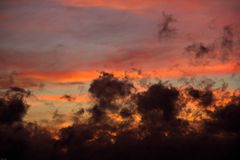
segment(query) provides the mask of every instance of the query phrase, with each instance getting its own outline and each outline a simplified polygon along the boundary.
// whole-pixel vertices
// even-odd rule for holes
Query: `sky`
[[[43,152],[38,159],[75,159],[79,157],[86,159],[116,159],[115,155],[121,154],[122,159],[153,159],[159,153],[154,149],[160,147],[163,158],[168,159],[179,157],[193,159],[214,159],[229,158],[236,146],[235,142],[239,142],[240,124],[240,58],[240,0],[0,0],[0,158],[14,159],[16,154],[19,159],[31,159],[34,154]],[[207,141],[201,144],[201,139],[212,139],[215,143]],[[216,146],[219,154],[208,157],[215,151]],[[170,151],[164,146],[172,147],[174,155]],[[188,157],[184,157],[189,150],[193,151]],[[109,157],[104,154],[106,150],[110,151]],[[178,144],[184,144],[185,148],[181,148]],[[201,148],[196,152],[191,148]],[[37,145],[42,147],[32,150]],[[131,146],[138,146],[135,151]],[[145,145],[151,148],[146,151]],[[129,142],[129,147],[124,147]],[[132,153],[137,153],[137,158]],[[19,148],[23,149],[16,153]],[[204,147],[209,144],[209,148]]]
[[[103,71],[111,72],[119,76],[127,75],[135,79],[150,78],[176,81],[184,77],[207,77],[228,82],[229,86],[234,89],[239,87],[239,42],[239,23],[240,5],[237,0],[202,1],[190,0],[181,1],[173,0],[130,0],[126,1],[92,0],[1,0],[0,5],[0,88],[5,89],[13,85],[31,90],[35,97],[31,99],[32,108],[28,116],[30,120],[43,120],[49,114],[49,117],[56,109],[68,113],[79,105],[84,105],[90,101],[87,92],[90,82]],[[70,102],[62,97],[65,95],[70,95],[78,98],[74,101]],[[221,46],[225,37],[231,43],[227,47]],[[230,27],[230,36],[223,28]],[[211,50],[204,53],[204,48]],[[66,105],[71,107],[66,109]]]

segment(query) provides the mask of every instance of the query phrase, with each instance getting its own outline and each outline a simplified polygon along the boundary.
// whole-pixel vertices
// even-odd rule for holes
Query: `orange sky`
[[[185,76],[207,75],[221,75],[230,74],[232,73],[234,68],[233,64],[229,63],[231,64],[224,64],[208,66],[208,65],[203,67],[201,66],[195,66],[183,68],[163,69],[159,69],[147,71],[145,70],[143,71],[143,75],[139,75],[139,74],[133,71],[129,72],[129,73],[125,71],[124,70],[120,71],[109,70],[110,72],[119,77],[121,77],[125,75],[127,75],[132,78],[136,78],[145,76],[154,77],[171,78],[175,78]],[[23,77],[33,79],[48,81],[53,82],[71,82],[86,81],[90,81],[98,77],[100,72],[94,71],[66,71],[64,72],[26,72],[21,74]]]
[[[240,7],[237,0],[215,0],[211,1],[203,0],[130,0],[47,0],[19,0],[2,0],[0,4],[0,77],[0,89],[5,89],[11,86],[18,86],[31,90],[38,99],[31,103],[35,106],[30,112],[33,119],[37,113],[44,115],[44,110],[53,111],[67,105],[72,109],[67,109],[69,112],[80,103],[87,105],[90,97],[86,97],[89,85],[93,79],[97,78],[102,71],[108,71],[119,77],[127,75],[131,78],[139,79],[144,78],[157,78],[175,80],[184,77],[208,77],[221,79],[229,83],[232,88],[238,88],[239,63],[240,55],[239,51],[240,47],[239,39],[240,35],[239,24]],[[209,46],[215,46],[215,50],[198,59],[194,53],[186,52],[186,47],[194,43]],[[164,13],[176,19],[170,26],[174,33],[171,37],[159,37],[161,26],[164,22]],[[221,47],[223,36],[223,27],[229,24],[232,28],[232,47],[226,51]],[[68,102],[60,98],[64,95],[71,95],[77,97],[75,102]],[[61,112],[67,112],[64,108]]]

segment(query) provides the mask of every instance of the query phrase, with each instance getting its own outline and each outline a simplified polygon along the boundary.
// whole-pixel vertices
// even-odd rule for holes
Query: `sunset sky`
[[[239,151],[240,145],[240,0],[0,0],[0,160],[136,160],[180,160],[213,160],[240,159]]]
[[[239,27],[240,3],[236,0],[186,0],[182,1],[176,0],[60,0],[0,0],[0,89],[6,89],[12,86],[18,86],[29,90],[35,95],[28,100],[32,107],[25,118],[31,121],[49,119],[56,110],[62,114],[71,114],[80,106],[87,107],[91,101],[87,91],[92,80],[98,77],[99,73],[103,71],[113,73],[119,77],[128,76],[136,81],[143,79],[156,79],[169,80],[176,85],[180,85],[179,80],[183,78],[212,78],[218,83],[227,82],[231,90],[239,87],[240,32]],[[185,48],[193,44],[209,46],[214,45],[214,49],[202,56],[195,55],[196,48],[190,52]],[[221,44],[224,37],[226,25],[230,28],[232,33],[231,40],[231,48],[222,48]],[[161,28],[166,22],[167,16],[172,18],[168,26],[172,32],[167,35],[161,35]],[[66,95],[73,99],[67,99]]]

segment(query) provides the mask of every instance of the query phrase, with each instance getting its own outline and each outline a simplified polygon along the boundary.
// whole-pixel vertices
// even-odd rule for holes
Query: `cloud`
[[[227,48],[228,50],[232,50],[234,43],[234,39],[233,41],[234,35],[233,31],[234,33],[232,26],[228,25],[224,27],[223,30],[223,35],[221,44],[222,48]]]
[[[115,100],[119,98],[121,99],[130,95],[133,88],[133,84],[129,83],[126,78],[126,80],[120,80],[114,77],[114,75],[112,74],[107,73],[103,72],[98,79],[95,79],[91,84],[89,89],[89,93],[94,97],[97,102],[95,106],[90,110],[93,116],[92,117],[94,121],[98,122],[105,119],[106,113],[107,110],[113,111],[118,109],[118,107],[115,102]]]
[[[61,97],[59,98],[64,99],[70,102],[75,100],[77,98],[70,95],[66,94]]]
[[[240,103],[239,96],[234,98],[233,98],[231,102],[225,106],[213,113],[213,116],[214,120],[209,122],[208,125],[209,128],[210,126],[211,131],[216,132],[227,132],[238,133],[240,130],[239,121],[240,123],[240,117],[239,119],[240,111]]]
[[[191,84],[189,86],[175,87],[170,84],[161,82],[147,86],[146,90],[137,92],[134,90],[134,86],[130,79],[124,78],[118,78],[109,73],[103,72],[100,76],[92,81],[89,91],[93,99],[93,101],[90,109],[82,110],[81,109],[74,114],[77,119],[85,113],[90,115],[82,122],[80,118],[72,124],[57,131],[41,127],[37,124],[23,121],[23,118],[28,108],[25,99],[28,95],[25,89],[16,87],[9,90],[10,92],[21,94],[20,98],[14,94],[10,97],[2,97],[0,102],[0,147],[1,157],[12,159],[16,158],[23,159],[32,159],[33,156],[40,154],[36,159],[55,159],[64,160],[80,158],[81,159],[155,159],[159,156],[163,158],[174,159],[184,158],[187,159],[207,159],[212,158],[223,159],[231,157],[238,153],[239,143],[239,115],[240,111],[239,100],[239,92],[236,91],[228,97],[221,97],[228,90],[218,89],[214,88],[214,83],[201,83],[202,87],[209,90],[201,90],[201,88],[190,88]],[[210,118],[201,120],[201,130],[192,128],[191,121],[185,120],[178,117],[183,108],[187,107],[187,103],[196,104],[193,102],[198,102],[202,105],[206,105],[204,109]],[[52,118],[56,121],[62,120],[62,115],[56,110]],[[216,95],[220,91],[220,97],[209,101],[209,93]],[[217,110],[207,110],[213,107]],[[8,117],[4,117],[7,112]],[[225,98],[229,100],[221,100]]]
[[[176,29],[171,25],[177,21],[172,15],[168,14],[167,15],[164,11],[163,13],[163,19],[161,23],[160,22],[159,27],[158,36],[160,40],[163,39],[170,38],[175,35],[176,31]]]
[[[177,111],[176,102],[178,99],[179,93],[177,89],[175,88],[169,88],[160,83],[160,84],[153,85],[149,87],[149,88],[146,92],[142,93],[140,93],[137,97],[137,102],[139,111],[144,115],[149,112],[156,111],[162,112],[162,118],[166,120],[170,120],[176,116]]]
[[[201,43],[203,42],[194,43],[185,47],[185,52],[194,54],[195,58],[194,58],[196,62],[204,62],[201,64],[207,64],[212,61],[216,60],[222,62],[220,63],[224,63],[228,61],[235,62],[235,58],[237,58],[238,51],[239,45],[237,38],[237,29],[234,29],[233,26],[229,25],[225,25],[222,29],[222,31],[221,36],[208,43]]]
[[[236,31],[231,25],[224,26],[221,35],[209,42],[201,40],[188,45],[185,49],[188,55],[182,58],[180,54],[182,46],[187,43],[184,36],[186,31],[194,31],[193,40],[198,38],[198,34],[209,40],[212,35],[203,28],[206,18],[216,15],[220,17],[222,22],[236,21],[239,10],[239,4],[237,0],[223,1],[184,1],[150,0],[146,1],[96,0],[45,0],[41,1],[31,0],[2,0],[0,4],[0,36],[2,37],[0,45],[1,72],[16,70],[16,72],[0,76],[1,93],[0,98],[0,159],[54,159],[58,160],[83,159],[102,159],[106,160],[119,159],[229,159],[238,158],[239,139],[239,93],[227,90],[210,87],[205,83],[203,88],[189,84],[181,86],[161,82],[148,84],[139,90],[134,82],[142,78],[155,77],[178,77],[184,75],[225,75],[231,73],[238,58]],[[70,101],[88,103],[88,108],[80,109],[68,117],[73,122],[66,122],[64,115],[55,110],[52,119],[54,125],[46,128],[38,124],[24,121],[29,108],[28,99],[32,94],[27,88],[39,86],[42,82],[59,87],[64,85],[73,87],[91,82],[88,92],[91,97],[66,94],[53,95],[64,88],[57,88],[47,95],[37,96],[41,100],[56,101],[60,100],[66,103]],[[167,12],[178,16],[178,28],[179,37],[164,44],[166,49],[159,44],[156,37],[157,31],[160,40],[165,40],[176,35],[175,18]],[[188,66],[187,61],[191,55],[197,60],[209,65],[203,66]],[[95,70],[103,70],[103,66],[112,69],[113,73],[102,72],[99,76]],[[163,19],[157,28],[157,19],[162,10],[167,10],[163,15]],[[141,68],[132,75],[124,70],[134,67]],[[171,70],[167,68],[169,64],[177,66]],[[240,71],[237,62],[234,72]],[[222,63],[212,64],[208,63],[216,60]]]
[[[55,110],[52,116],[53,121],[57,123],[63,123],[64,121],[64,115],[59,113],[59,111],[57,110]]]
[[[210,53],[208,52],[212,52],[213,48],[213,46],[206,46],[205,44],[201,43],[196,43],[198,44],[193,44],[188,46],[184,49],[186,49],[186,51],[190,52],[194,52],[195,54],[195,58],[201,58],[207,55],[208,54]]]
[[[201,90],[195,89],[191,87],[192,88],[188,88],[188,93],[193,99],[198,100],[199,100],[199,105],[206,106],[207,106],[211,105],[214,101],[214,96],[211,90]]]
[[[131,92],[132,87],[133,89],[133,85],[129,83],[126,82],[128,81],[121,81],[114,77],[113,74],[111,74],[103,72],[101,76],[98,79],[94,80],[90,86],[89,91],[92,95],[94,97],[98,99],[99,100],[108,101],[110,102],[118,97],[123,97],[129,95]]]
[[[24,100],[24,98],[30,96],[31,94],[31,92],[30,91],[26,91],[25,89],[17,87],[13,87],[9,89],[3,97],[1,97],[0,102],[0,123],[5,124],[11,124],[15,122],[21,122],[27,111],[28,107],[28,106]]]

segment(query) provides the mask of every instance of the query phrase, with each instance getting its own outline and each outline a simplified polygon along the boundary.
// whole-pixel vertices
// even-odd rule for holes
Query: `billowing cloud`
[[[205,103],[207,91],[200,91],[201,88],[191,89],[192,84],[182,87],[174,87],[173,85],[162,82],[150,85],[145,91],[141,91],[131,90],[135,87],[129,79],[120,79],[109,73],[102,73],[99,77],[92,81],[89,91],[94,98],[93,104],[91,109],[85,111],[81,109],[74,114],[75,118],[83,116],[87,112],[91,115],[84,121],[74,121],[74,123],[57,131],[40,127],[38,124],[23,121],[23,117],[28,108],[24,100],[27,98],[26,90],[22,88],[12,88],[11,91],[13,98],[20,94],[18,101],[22,104],[14,103],[6,107],[6,104],[16,101],[8,97],[2,97],[1,108],[8,108],[9,112],[8,117],[9,121],[2,120],[6,112],[5,110],[0,110],[1,127],[0,132],[0,146],[1,156],[8,158],[32,159],[32,155],[41,154],[37,159],[74,159],[78,158],[85,159],[109,159],[122,158],[129,159],[133,158],[142,159],[154,159],[158,156],[171,159],[182,158],[192,159],[197,158],[214,158],[223,159],[236,156],[238,146],[239,128],[238,122],[239,120],[239,93],[237,90],[230,94],[226,87],[218,88],[214,88],[214,83],[201,83],[212,95],[216,99],[210,103]],[[187,107],[187,104],[192,104],[199,101],[199,105],[204,105],[203,110],[210,118],[200,120],[200,128],[194,129],[190,120],[179,118],[179,114]],[[62,122],[64,116],[56,110],[53,115],[53,120],[58,123]],[[217,93],[226,92],[223,97]],[[19,108],[25,108],[23,113]],[[19,118],[13,118],[17,115],[21,115]]]
[[[2,96],[4,97],[0,99],[0,123],[7,124],[11,124],[15,122],[21,122],[27,111],[28,106],[24,100],[24,97],[27,96],[27,97],[31,95],[30,91],[26,91],[25,89],[17,87],[12,87],[11,89],[7,91],[5,95]]]

